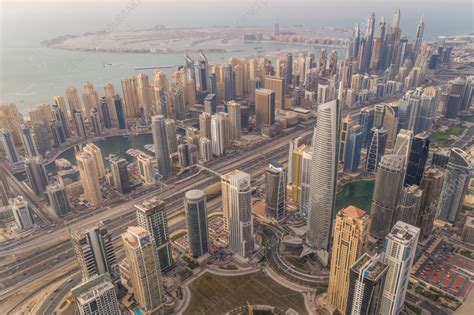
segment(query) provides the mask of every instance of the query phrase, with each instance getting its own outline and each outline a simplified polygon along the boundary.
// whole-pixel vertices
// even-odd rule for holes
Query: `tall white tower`
[[[338,99],[330,102],[322,104],[318,106],[317,123],[314,129],[312,144],[311,189],[311,206],[308,217],[307,226],[307,243],[316,250],[323,263],[327,264],[332,225],[332,217],[335,206],[339,144],[341,113],[340,103]]]

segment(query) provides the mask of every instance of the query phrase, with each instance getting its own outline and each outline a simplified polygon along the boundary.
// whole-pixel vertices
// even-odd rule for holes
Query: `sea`
[[[64,34],[81,34],[106,29],[110,24],[116,29],[144,29],[159,25],[170,27],[249,26],[272,26],[277,22],[282,30],[287,26],[301,25],[306,28],[331,27],[352,27],[356,21],[364,27],[366,18],[374,10],[378,22],[383,15],[389,24],[393,13],[399,6],[402,13],[401,24],[402,32],[412,40],[420,17],[424,15],[425,25],[425,39],[433,39],[440,35],[453,35],[473,32],[473,2],[468,0],[432,1],[425,0],[377,1],[336,0],[332,1],[308,0],[285,1],[281,0],[223,0],[219,1],[201,0],[165,0],[161,1],[143,0],[104,0],[100,1],[84,0],[0,0],[0,103],[15,103],[23,114],[38,103],[51,103],[54,95],[64,95],[65,86],[74,85],[81,91],[85,82],[92,82],[102,95],[104,82],[112,82],[120,94],[120,78],[144,72],[151,76],[152,70],[134,70],[134,67],[154,65],[175,65],[185,63],[182,54],[131,54],[78,52],[42,47],[41,42]],[[248,56],[255,52],[254,44],[249,44],[236,53],[208,54],[209,62],[222,62],[232,57]],[[267,51],[282,49],[284,45],[269,43],[263,49]],[[113,66],[104,67],[106,63]]]

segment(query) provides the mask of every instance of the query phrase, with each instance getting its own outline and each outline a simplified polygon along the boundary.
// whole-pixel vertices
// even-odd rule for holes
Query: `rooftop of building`
[[[142,211],[148,211],[153,209],[159,206],[164,205],[164,201],[156,196],[145,200],[135,205],[136,208]]]
[[[366,216],[366,212],[363,210],[359,208],[352,205],[349,206],[339,211],[341,212],[338,213],[349,216],[356,219],[361,219],[365,217]]]
[[[268,170],[271,171],[277,172],[278,173],[284,170],[284,166],[281,164],[275,161],[270,161]]]
[[[406,192],[413,195],[417,197],[421,197],[423,193],[423,190],[420,189],[418,185],[410,185],[412,186],[407,186],[404,188],[405,192]]]
[[[375,281],[384,273],[387,268],[387,266],[377,255],[373,257],[366,253],[365,253],[352,265],[351,269],[352,269],[358,272],[364,271],[363,276],[367,279]]]
[[[133,227],[128,227],[127,230],[122,236],[123,241],[132,247],[140,247],[149,243],[150,239],[150,235],[149,234],[144,228],[136,226],[131,226]]]
[[[185,198],[188,200],[197,200],[201,199],[205,197],[205,195],[204,191],[196,189],[188,191],[185,194]]]
[[[465,227],[474,228],[474,218],[473,216],[469,216],[469,218],[468,216],[465,223]]]
[[[85,304],[89,301],[93,300],[97,297],[101,295],[104,291],[113,290],[114,286],[109,275],[107,274],[103,274],[95,277],[71,289],[71,293],[77,300],[81,304]]]
[[[405,157],[401,155],[390,154],[382,156],[380,163],[380,167],[385,168],[393,169],[397,170],[401,170],[404,166],[405,161]]]
[[[393,227],[391,231],[387,236],[387,238],[390,238],[406,243],[410,242],[415,236],[419,233],[420,229],[416,227],[402,221],[398,221]]]
[[[276,93],[274,91],[269,89],[260,88],[255,90],[256,94],[265,94],[270,95],[268,94]]]

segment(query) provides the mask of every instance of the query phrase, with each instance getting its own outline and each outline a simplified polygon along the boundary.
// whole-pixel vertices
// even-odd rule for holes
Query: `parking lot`
[[[434,249],[431,254],[424,254],[425,260],[419,267],[415,273],[416,277],[433,286],[463,301],[465,299],[472,287],[472,283],[469,276],[462,270],[473,270],[472,262],[469,260],[455,253],[455,246],[442,240]]]

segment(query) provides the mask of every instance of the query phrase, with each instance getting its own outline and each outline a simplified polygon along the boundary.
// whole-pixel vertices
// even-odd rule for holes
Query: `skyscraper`
[[[128,172],[128,163],[125,159],[121,158],[114,158],[110,160],[110,165],[112,173],[113,178],[114,186],[121,194],[127,194],[131,190],[129,177]]]
[[[212,152],[215,156],[219,156],[223,154],[225,150],[226,134],[226,125],[225,116],[220,113],[211,116],[211,134],[212,148]]]
[[[159,263],[161,270],[166,270],[173,264],[173,260],[170,241],[169,237],[167,216],[164,202],[156,197],[153,197],[135,205],[137,221],[138,226],[148,231],[153,239],[158,253]]]
[[[16,222],[19,229],[28,229],[33,228],[35,224],[33,216],[31,210],[28,205],[27,201],[25,200],[23,196],[17,196],[17,197],[9,199],[9,204],[11,208]]]
[[[89,120],[91,119],[91,112],[95,107],[96,111],[99,107],[99,97],[97,91],[94,90],[94,87],[92,83],[88,82],[87,81],[84,85],[84,92],[82,95],[84,106],[85,117]]]
[[[286,63],[286,80],[287,84],[292,84],[293,78],[293,57],[291,53],[289,53],[287,54]]]
[[[66,86],[65,92],[69,107],[69,110],[71,114],[71,116],[75,109],[76,110],[82,110],[82,106],[81,101],[78,94],[77,88],[76,88],[72,86],[68,86],[67,88]]]
[[[87,140],[88,136],[87,130],[85,125],[84,118],[83,114],[81,110],[74,109],[72,114],[75,127],[76,136],[77,136],[83,140]]]
[[[213,113],[214,115],[217,111],[217,98],[216,94],[209,94],[205,97],[204,101],[204,105],[205,111],[206,112],[212,115]]]
[[[43,122],[38,122],[33,125],[33,127],[38,151],[41,155],[45,155],[45,153],[51,149],[51,145],[49,139],[48,132],[46,126]]]
[[[430,135],[427,131],[414,136],[412,141],[410,151],[408,156],[408,160],[406,170],[405,185],[420,185],[422,179],[429,153]]]
[[[270,126],[274,124],[275,120],[275,92],[271,90],[265,89],[255,89],[255,101],[256,123],[257,127],[261,128],[263,126]]]
[[[351,128],[352,121],[350,116],[346,116],[341,118],[341,131],[339,141],[340,141],[338,158],[339,156],[339,162],[344,162],[346,145],[348,140],[349,132],[350,126]]]
[[[98,174],[100,178],[104,177],[105,175],[105,170],[104,161],[102,156],[102,152],[100,147],[93,143],[88,143],[83,147],[83,151],[89,153],[94,160],[97,167]]]
[[[365,249],[367,236],[367,230],[369,223],[369,216],[362,210],[354,206],[349,206],[339,211],[336,216],[336,220],[334,228],[331,265],[330,269],[328,293],[328,300],[329,304],[337,308],[342,314],[346,313],[350,281],[350,269],[352,265],[363,253]]]
[[[400,221],[398,221],[392,228],[390,233],[386,236],[384,244],[384,263],[388,265],[388,270],[385,282],[380,310],[380,314],[395,315],[400,313],[404,305],[406,291],[407,289],[411,270],[415,256],[418,239],[420,230],[416,227]]]
[[[157,160],[159,173],[163,176],[170,175],[171,173],[171,163],[169,151],[166,136],[164,120],[165,120],[164,116],[160,115],[152,116],[152,131],[153,139],[155,150],[155,155]]]
[[[374,117],[374,109],[372,108],[363,108],[360,113],[359,118],[359,125],[361,125],[363,129],[363,147],[368,147],[372,139],[370,137],[370,131],[371,131],[373,127]]]
[[[357,172],[360,161],[361,150],[363,145],[363,129],[361,125],[355,125],[350,128],[348,137],[346,145],[344,163],[344,170],[351,172]]]
[[[417,27],[415,43],[414,47],[415,57],[420,53],[423,38],[424,28],[425,26],[423,16],[422,16],[419,23]]]
[[[29,183],[30,186],[36,195],[38,196],[44,193],[48,184],[48,177],[45,169],[40,157],[36,156],[37,157],[29,157],[25,159],[25,168]]]
[[[307,238],[308,244],[316,249],[327,253],[329,249],[332,226],[332,217],[334,212],[336,191],[339,144],[341,113],[341,106],[338,99],[318,106],[318,120],[313,132],[312,147],[311,184],[311,208],[308,215],[307,232]],[[321,260],[327,264],[327,257],[324,253],[320,253]]]
[[[121,312],[117,298],[116,290],[111,278],[108,274],[103,274],[93,278],[71,289],[71,293],[75,300],[78,311],[80,315],[90,315],[94,314],[109,315],[114,315],[121,314]]]
[[[387,140],[386,147],[390,149],[393,148],[397,134],[398,126],[398,114],[396,110],[393,106],[387,105],[385,107],[383,119],[383,128],[388,131],[387,132]]]
[[[444,174],[444,170],[435,166],[432,166],[426,170],[421,181],[420,187],[423,191],[423,198],[421,206],[419,222],[417,222],[417,226],[421,229],[420,234],[420,240],[423,241],[428,238],[432,231],[434,218],[435,219],[437,207],[443,186]]]
[[[222,206],[224,217],[224,229],[229,232],[229,249],[235,254],[245,258],[254,250],[255,237],[254,237],[252,213],[251,210],[251,196],[250,175],[239,170],[235,170],[222,176],[221,179],[222,201]]]
[[[423,191],[416,185],[404,186],[401,192],[398,203],[398,214],[397,216],[399,220],[412,225],[416,226],[418,222],[420,215],[420,209],[422,201],[423,195]]]
[[[207,198],[205,194],[202,190],[191,190],[185,193],[184,201],[186,221],[188,236],[189,251],[193,257],[198,257],[203,255],[209,251],[208,219],[207,216]]]
[[[54,104],[51,108],[54,119],[61,125],[64,134],[64,138],[66,138],[66,139],[70,137],[69,126],[69,116],[67,113],[65,106],[63,97],[60,97],[61,101],[58,100],[58,103]]]
[[[311,186],[311,181],[312,173],[311,169],[312,165],[312,160],[313,162],[312,155],[313,151],[311,147],[305,147],[302,152],[302,159],[301,182],[301,188],[299,208],[300,214],[306,217],[310,211],[312,199],[311,194],[312,187]]]
[[[61,146],[62,144],[66,142],[66,140],[63,129],[62,125],[59,121],[53,120],[51,120],[50,125],[51,130],[53,139],[54,141],[54,146],[57,147]]]
[[[46,189],[48,201],[49,206],[58,217],[62,217],[68,214],[71,210],[64,186],[58,183],[54,183],[47,186]]]
[[[209,65],[208,60],[204,53],[200,51],[199,58],[199,76],[200,90],[203,91],[207,91],[209,87],[208,88]]]
[[[285,104],[285,95],[286,83],[284,78],[282,78],[271,76],[266,76],[265,78],[264,85],[266,89],[273,90],[275,93],[275,110],[279,110],[286,109]]]
[[[106,97],[102,97],[100,100],[99,109],[103,118],[103,125],[105,129],[109,129],[112,128],[112,119],[109,106],[109,103]]]
[[[349,291],[346,312],[347,315],[364,315],[379,314],[383,291],[388,267],[383,261],[383,257],[379,254],[374,256],[365,253],[350,267],[350,278]]]
[[[73,233],[72,232],[71,239],[75,254],[83,280],[84,281],[92,278],[97,275],[101,275],[105,273],[112,273],[113,266],[117,263],[111,235],[107,230],[106,226],[101,224],[90,229]]]
[[[395,144],[393,150],[393,154],[404,156],[407,160],[410,154],[413,138],[413,132],[410,130],[401,129],[397,136]]]
[[[472,75],[466,78],[465,88],[464,88],[462,101],[460,102],[462,103],[461,110],[468,110],[471,106],[474,93],[474,76]]]
[[[139,113],[139,107],[137,89],[138,82],[137,81],[137,77],[133,76],[134,77],[126,77],[121,80],[122,92],[123,97],[125,106],[124,105],[123,111],[126,117],[129,118],[138,117]],[[118,116],[118,111],[117,114]]]
[[[287,183],[287,171],[284,166],[280,164],[275,162],[271,162],[269,166],[265,172],[265,194],[266,214],[277,221],[281,221],[285,218],[286,214],[286,201],[287,195],[286,191]]]
[[[19,132],[20,125],[24,123],[24,120],[22,115],[18,110],[15,104],[0,104],[0,130],[5,128],[11,132],[11,136],[12,140],[15,145],[20,145],[21,143]]]
[[[460,77],[453,80],[449,81],[448,86],[448,94],[445,106],[445,118],[452,119],[456,119],[462,107],[462,101],[465,81]]]
[[[234,100],[235,98],[235,83],[234,72],[231,64],[224,64],[223,66],[224,96],[224,100],[227,101]]]
[[[433,93],[437,93],[434,95],[427,95],[425,91],[420,98],[420,104],[419,109],[414,128],[414,133],[421,133],[426,131],[429,132],[432,128],[433,121],[436,117],[437,103],[438,96],[436,96],[439,92],[439,90],[433,89]]]
[[[374,127],[370,132],[370,141],[368,145],[367,152],[366,167],[366,171],[370,173],[376,172],[379,164],[380,160],[384,154],[387,136],[387,132],[384,128],[380,129]]]
[[[229,115],[229,124],[228,128],[229,136],[229,141],[234,141],[232,140],[240,141],[241,139],[241,111],[240,104],[233,101],[231,101],[227,103],[227,111]]]
[[[93,129],[92,129],[96,137],[100,137],[102,134],[102,130],[99,112],[98,111],[96,108],[92,108],[90,112],[90,124],[92,125]]]
[[[33,157],[38,155],[36,145],[33,138],[31,134],[31,131],[29,126],[25,124],[22,124],[20,128],[20,136],[25,150],[25,154],[28,156]]]
[[[152,157],[143,153],[140,153],[137,158],[138,170],[140,178],[141,181],[146,185],[152,185],[156,183],[155,176],[153,169],[153,165],[154,163]]]
[[[207,112],[204,112],[199,115],[199,125],[200,137],[211,138],[211,114]]]
[[[385,155],[382,158],[375,176],[375,186],[372,199],[371,212],[370,211],[371,216],[370,235],[375,238],[379,239],[383,239],[390,231],[397,218],[396,215],[397,204],[403,184],[403,175],[405,164],[405,157],[398,155]]]
[[[211,160],[212,158],[212,143],[210,139],[201,137],[199,141],[199,152],[201,161],[206,162]]]
[[[130,268],[130,276],[134,294],[134,298],[142,309],[150,313],[154,310],[162,303],[163,297],[163,286],[160,269],[160,265],[154,240],[153,235],[145,229],[141,227],[129,227],[126,232],[122,235],[122,240],[124,245],[124,249]]]
[[[175,120],[168,118],[164,121],[165,126],[165,130],[169,153],[172,153],[177,152],[177,141],[176,124]]]
[[[77,167],[78,167],[80,174],[81,181],[84,191],[84,199],[93,204],[99,204],[102,200],[102,194],[100,185],[99,180],[99,171],[96,160],[91,153],[82,150],[82,151],[76,154]]]
[[[8,129],[2,128],[4,129],[0,129],[0,140],[2,143],[5,152],[9,161],[14,164],[15,163],[19,162],[19,158],[15,145],[13,141],[10,133]]]
[[[437,210],[437,217],[442,220],[450,222],[454,222],[456,218],[458,210],[461,208],[465,194],[466,194],[472,168],[469,155],[459,148],[452,148],[448,164],[446,168],[444,181]]]
[[[126,114],[123,105],[122,99],[118,93],[114,97],[114,107],[117,118],[118,128],[122,130],[127,129],[126,116]]]

